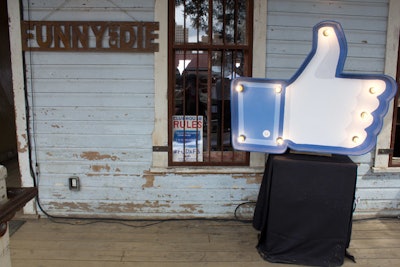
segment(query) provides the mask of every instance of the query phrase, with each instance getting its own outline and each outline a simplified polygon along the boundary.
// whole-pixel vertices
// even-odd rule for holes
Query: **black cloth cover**
[[[270,155],[265,170],[254,215],[253,226],[261,232],[257,248],[261,256],[266,260],[272,262],[289,263],[316,266],[339,266],[343,264],[346,249],[349,245],[351,232],[353,207],[357,174],[357,165],[346,156],[319,156],[287,153],[283,155]]]

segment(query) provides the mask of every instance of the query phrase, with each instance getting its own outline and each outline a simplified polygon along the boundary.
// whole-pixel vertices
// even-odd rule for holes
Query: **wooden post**
[[[17,145],[19,168],[21,175],[21,182],[23,187],[32,187],[34,183],[30,171],[30,162],[28,138],[27,119],[29,115],[26,111],[25,96],[24,70],[21,35],[21,18],[20,1],[7,0],[7,2],[9,21],[10,47],[11,53],[11,65],[13,88],[15,111],[15,119],[17,139]],[[34,199],[25,205],[24,210],[24,214],[36,214],[36,205]]]

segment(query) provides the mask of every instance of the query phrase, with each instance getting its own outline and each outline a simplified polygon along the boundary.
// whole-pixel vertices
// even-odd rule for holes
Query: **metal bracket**
[[[153,152],[168,152],[168,146],[153,146]]]
[[[378,149],[378,154],[380,155],[393,154],[393,149]]]

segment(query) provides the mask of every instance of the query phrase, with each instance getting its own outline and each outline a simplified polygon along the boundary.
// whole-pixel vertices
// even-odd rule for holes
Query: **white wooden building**
[[[266,154],[249,152],[247,164],[171,164],[170,146],[171,86],[171,66],[174,59],[171,55],[171,36],[177,28],[169,26],[171,11],[166,0],[24,0],[20,1],[8,0],[11,59],[18,145],[18,154],[23,186],[38,185],[40,208],[33,202],[25,207],[25,213],[47,213],[53,216],[147,218],[232,217],[238,205],[256,200],[264,169]],[[313,26],[322,20],[335,20],[342,24],[348,43],[348,55],[344,71],[351,73],[386,74],[397,78],[397,71],[400,19],[400,2],[396,0],[254,0],[248,11],[252,24],[252,40],[247,40],[251,50],[250,67],[247,71],[254,77],[290,79],[311,50]],[[36,51],[22,48],[21,21],[61,21],[158,22],[155,42],[159,45],[155,52],[79,51]],[[400,215],[400,166],[396,167],[396,156],[388,152],[396,136],[392,136],[393,104],[387,115],[375,150],[365,155],[351,158],[359,165],[356,195],[356,216]],[[70,190],[70,177],[79,177],[79,190]],[[240,211],[251,217],[252,205],[244,205]]]

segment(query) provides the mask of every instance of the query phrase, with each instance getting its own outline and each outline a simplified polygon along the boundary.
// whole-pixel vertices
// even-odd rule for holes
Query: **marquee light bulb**
[[[369,116],[370,115],[366,112],[361,112],[360,117],[364,120],[368,118]]]
[[[236,91],[238,92],[242,92],[244,89],[243,85],[239,84],[236,86]]]
[[[277,93],[281,93],[282,91],[282,86],[281,85],[277,85],[275,88],[275,92]]]
[[[279,145],[282,145],[284,142],[283,138],[279,137],[276,139],[276,143]]]
[[[360,138],[357,136],[353,136],[352,141],[357,144],[360,142]]]
[[[241,143],[243,143],[245,141],[246,137],[245,135],[240,135],[238,138],[238,142]]]
[[[377,88],[375,87],[371,87],[370,86],[369,91],[371,94],[376,94],[377,92]]]
[[[332,33],[332,29],[330,28],[328,28],[323,31],[323,35],[326,37],[330,36]]]

